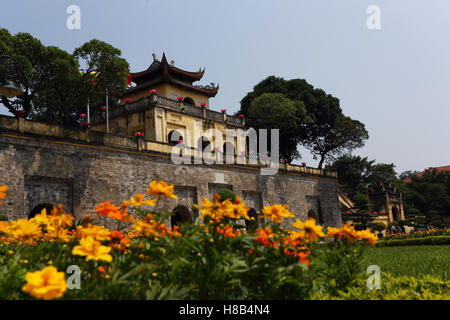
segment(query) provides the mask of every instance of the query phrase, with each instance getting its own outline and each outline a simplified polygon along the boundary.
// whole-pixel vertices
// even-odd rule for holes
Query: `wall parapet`
[[[27,120],[21,117],[15,117],[0,115],[0,135],[5,135],[15,133],[17,137],[24,136],[36,136],[40,139],[47,137],[51,140],[75,141],[87,145],[97,145],[121,148],[132,150],[135,152],[152,153],[156,156],[161,155],[167,157],[171,155],[174,147],[172,144],[156,141],[146,140],[142,137],[128,137],[92,130],[89,128],[70,128],[33,121]],[[337,178],[336,172],[304,166],[280,163],[279,170],[283,172],[293,173],[315,177],[325,177],[333,179]],[[244,155],[235,155],[233,163],[239,166],[250,168],[259,168],[268,167],[269,163],[265,163],[255,159],[251,159]],[[191,157],[192,160],[199,159],[199,149],[185,146],[181,152],[185,156]],[[203,163],[211,163],[218,157],[223,157],[223,163],[225,163],[225,156],[219,152],[212,152],[213,157]]]
[[[245,126],[245,122],[244,118],[237,117],[205,108],[200,106],[196,106],[182,101],[178,101],[154,94],[150,96],[143,97],[135,101],[125,103],[125,104],[115,106],[110,108],[109,113],[110,119],[123,115],[150,109],[156,106],[171,111],[177,112],[191,116],[204,119],[209,121],[220,122],[227,124],[231,126],[243,128]],[[94,125],[106,122],[104,118],[100,116],[94,116],[91,121]]]

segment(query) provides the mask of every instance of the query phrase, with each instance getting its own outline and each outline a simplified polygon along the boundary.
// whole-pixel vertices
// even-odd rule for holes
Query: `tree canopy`
[[[391,183],[397,187],[397,190],[403,193],[403,202],[405,213],[409,217],[420,215],[425,217],[427,222],[436,226],[442,224],[442,218],[450,216],[450,172],[439,172],[436,170],[430,170],[417,177],[418,171],[406,171],[398,175],[395,170],[395,164],[378,163],[365,157],[345,155],[340,157],[328,166],[337,171],[340,189],[348,194],[349,197],[355,201],[355,199],[362,203],[364,202],[361,195],[367,195],[370,185],[377,182]],[[409,177],[410,182],[403,182]]]
[[[8,80],[23,90],[24,94],[14,98],[7,98],[1,94],[0,101],[11,113],[35,120],[43,121],[49,123],[70,126],[79,124],[79,115],[86,112],[87,99],[89,98],[91,105],[100,105],[104,100],[105,88],[109,87],[112,94],[120,95],[126,87],[126,74],[129,68],[128,63],[121,56],[121,51],[104,42],[97,40],[91,40],[75,50],[73,54],[67,52],[54,46],[45,46],[37,39],[27,33],[19,33],[12,35],[8,30],[0,28],[0,55],[7,55],[17,60],[19,66],[11,59],[2,59],[0,66],[0,84]],[[88,72],[82,73],[79,72],[80,63],[84,63]],[[96,74],[89,72],[95,70]]]
[[[332,159],[347,152],[363,146],[365,141],[369,137],[364,124],[343,114],[338,99],[320,89],[315,88],[303,79],[286,80],[280,77],[270,76],[254,86],[253,91],[247,94],[241,101],[241,108],[238,113],[246,116],[246,126],[260,129],[267,118],[275,118],[270,122],[271,128],[281,129],[285,138],[289,137],[288,141],[282,142],[280,131],[280,153],[291,161],[299,156],[297,149],[299,143],[311,152],[315,158],[319,158],[319,168],[328,159]],[[265,98],[266,106],[258,107],[257,103],[262,94],[277,94],[271,97],[272,106],[269,105],[269,99]],[[288,123],[284,120],[287,114],[291,116]],[[281,110],[283,116],[278,117],[276,113]],[[279,104],[276,99],[280,100]]]

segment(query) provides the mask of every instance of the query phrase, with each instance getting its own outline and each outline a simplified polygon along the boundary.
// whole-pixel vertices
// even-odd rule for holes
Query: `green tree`
[[[369,173],[366,178],[366,183],[368,184],[372,184],[378,182],[390,183],[394,183],[394,184],[398,181],[397,174],[395,170],[395,166],[393,163],[389,164],[383,163],[379,163],[370,166]]]
[[[422,176],[413,176],[410,183],[405,183],[404,200],[405,204],[405,210],[407,214],[425,214],[429,220],[437,221],[436,215],[442,217],[450,215],[450,172],[437,172],[437,170],[426,171]]]
[[[370,174],[370,170],[375,160],[369,161],[367,157],[354,156],[350,155],[343,155],[334,161],[329,167],[336,169],[341,190],[348,192],[350,197],[352,197],[358,193],[367,193],[368,189],[366,182]]]
[[[113,95],[120,95],[126,87],[126,74],[128,70],[128,63],[120,55],[120,51],[110,45],[98,40],[91,40],[75,50],[73,55],[53,46],[45,46],[37,39],[26,33],[19,33],[12,36],[7,29],[0,29],[0,55],[7,55],[16,59],[19,63],[19,67],[10,60],[0,63],[0,82],[7,80],[11,81],[17,86],[23,89],[24,95],[9,99],[4,96],[0,96],[0,101],[11,113],[16,114],[18,110],[23,110],[24,116],[28,118],[53,124],[72,126],[80,124],[79,114],[86,112],[88,96],[92,105],[97,105],[104,102],[105,87],[108,87]],[[81,61],[91,70],[95,70],[99,72],[95,79],[96,84],[93,86],[94,75],[89,73],[81,74],[78,70]]]
[[[414,170],[408,170],[399,174],[399,179],[401,180],[405,180],[414,176],[415,176],[421,172]]]
[[[310,118],[306,116],[306,110],[302,102],[290,100],[280,93],[263,93],[252,101],[247,111],[247,124],[255,129],[279,129],[279,148],[281,158],[286,159],[290,162],[298,156],[297,146],[299,142],[299,137],[306,124],[310,122]],[[279,127],[282,122],[283,126]],[[268,147],[270,150],[270,143]]]
[[[294,120],[299,121],[296,127],[297,130],[291,130],[292,139],[300,141],[303,146],[312,152],[313,155],[320,158],[319,165],[321,167],[327,158],[334,157],[341,154],[363,146],[368,134],[363,124],[344,115],[339,105],[339,100],[320,89],[315,88],[303,79],[298,79],[286,80],[282,78],[273,76],[269,76],[253,87],[253,91],[247,94],[241,101],[241,108],[238,114],[244,114],[248,119],[249,111],[253,101],[265,93],[277,93],[292,101],[302,102],[307,114],[303,116],[299,116]],[[292,155],[292,146],[288,148],[280,148],[280,152],[285,152]],[[283,128],[286,123],[280,122],[276,124],[276,128]],[[251,127],[252,123],[251,121],[246,124]],[[310,121],[305,123],[306,118]],[[269,116],[273,116],[272,112]]]
[[[18,61],[18,65],[9,59],[3,59],[0,68],[0,83],[8,80],[13,82],[15,86],[20,87],[25,93],[17,97],[9,99],[2,95],[1,102],[11,113],[16,114],[18,110],[23,110],[25,117],[28,117],[34,110],[39,105],[45,101],[49,101],[52,95],[55,100],[60,100],[54,93],[60,94],[57,88],[61,88],[62,83],[67,83],[72,84],[73,76],[77,74],[77,62],[71,55],[66,52],[55,47],[46,47],[37,39],[26,33],[19,33],[13,36],[5,29],[0,29],[0,54],[9,56],[14,58]]]
[[[353,150],[364,146],[364,142],[368,139],[368,134],[365,128],[364,124],[341,114],[334,119],[329,119],[330,123],[326,124],[326,121],[320,120],[324,123],[321,125],[317,125],[317,119],[313,124],[308,136],[303,142],[303,146],[311,152],[315,158],[319,158],[319,169],[327,159],[335,159],[337,157]]]

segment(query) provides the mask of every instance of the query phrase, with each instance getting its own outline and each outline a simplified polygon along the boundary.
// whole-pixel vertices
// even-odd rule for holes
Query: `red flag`
[[[127,75],[127,84],[130,85],[131,85],[131,76],[128,72],[126,75]]]

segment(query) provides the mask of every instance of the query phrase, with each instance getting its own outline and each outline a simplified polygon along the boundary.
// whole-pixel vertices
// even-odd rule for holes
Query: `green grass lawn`
[[[370,265],[378,265],[382,272],[390,273],[394,276],[412,276],[420,278],[424,275],[433,275],[445,280],[450,280],[450,245],[439,245],[437,246],[427,245],[425,246],[407,246],[370,248],[366,252],[363,260],[363,264],[366,269]]]

